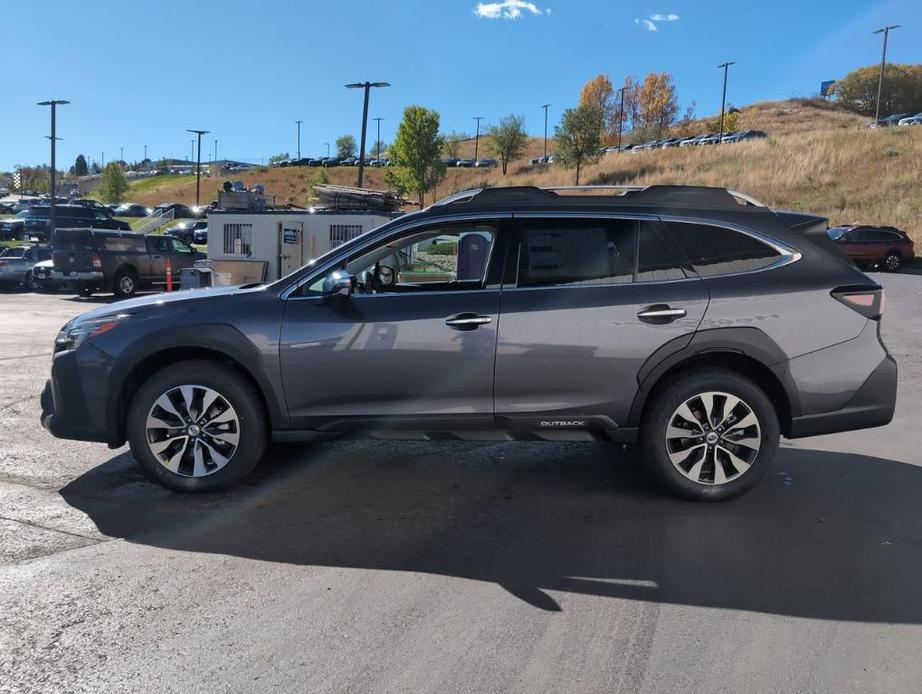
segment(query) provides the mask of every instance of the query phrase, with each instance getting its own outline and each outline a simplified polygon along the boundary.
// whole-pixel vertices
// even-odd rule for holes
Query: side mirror
[[[328,295],[340,295],[347,296],[351,294],[353,290],[355,282],[355,277],[341,270],[333,272],[323,280],[322,289],[323,294]]]

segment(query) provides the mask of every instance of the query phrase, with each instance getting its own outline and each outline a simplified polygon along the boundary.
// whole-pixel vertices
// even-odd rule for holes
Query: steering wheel
[[[394,268],[376,263],[373,274],[374,282],[377,288],[382,288],[396,284],[396,273]]]

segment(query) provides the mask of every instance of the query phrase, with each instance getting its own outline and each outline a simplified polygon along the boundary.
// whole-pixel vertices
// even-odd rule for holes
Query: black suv
[[[124,221],[114,219],[110,211],[102,208],[79,205],[55,205],[55,224],[58,229],[77,227],[85,227],[116,230],[130,230],[130,225]],[[48,241],[50,213],[50,206],[34,206],[17,214],[13,218],[0,221],[0,239],[4,240],[37,238],[42,241]]]
[[[42,396],[42,423],[58,437],[130,445],[135,458],[154,479],[179,490],[202,490],[239,481],[258,464],[270,439],[289,441],[358,435],[385,438],[641,442],[647,465],[670,491],[698,500],[726,499],[753,487],[769,470],[782,435],[791,438],[885,425],[894,413],[897,369],[879,337],[883,290],[838,253],[823,218],[770,210],[745,195],[712,188],[658,186],[599,196],[600,190],[559,191],[527,187],[466,191],[349,241],[291,275],[270,284],[163,295],[105,306],[68,322],[57,336],[51,378]]]
[[[130,297],[140,289],[166,285],[168,261],[171,268],[171,281],[178,287],[181,269],[193,267],[195,261],[206,256],[191,248],[185,241],[170,236],[121,232],[109,232],[90,229],[58,229],[54,236],[54,244],[52,282],[58,285],[75,287],[83,297],[99,291],[111,291],[120,297]]]

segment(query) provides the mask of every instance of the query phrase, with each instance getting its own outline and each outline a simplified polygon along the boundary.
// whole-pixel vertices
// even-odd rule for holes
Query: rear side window
[[[688,277],[682,265],[687,265],[683,260],[681,252],[669,238],[664,238],[659,232],[655,225],[648,222],[641,222],[639,226],[638,259],[636,281],[643,282],[671,281]]]
[[[669,229],[699,275],[705,277],[754,271],[770,266],[781,258],[780,253],[765,243],[746,234],[722,227],[700,224],[672,222],[668,224]]]
[[[523,228],[517,285],[521,287],[575,285],[602,285],[632,282],[635,262],[635,222],[626,220],[598,221],[587,222],[561,219],[526,223]]]
[[[63,251],[68,251],[91,250],[93,238],[91,232],[81,229],[56,229],[53,238],[53,245],[55,249]]]

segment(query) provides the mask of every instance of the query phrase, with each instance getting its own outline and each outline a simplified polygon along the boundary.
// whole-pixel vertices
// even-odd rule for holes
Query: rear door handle
[[[673,308],[667,305],[652,305],[637,314],[638,318],[642,321],[654,324],[666,324],[674,321],[687,315],[686,310],[681,308]]]
[[[466,331],[473,330],[482,325],[488,324],[492,322],[492,317],[480,315],[473,313],[461,313],[450,317],[445,320],[445,324],[455,330]]]

